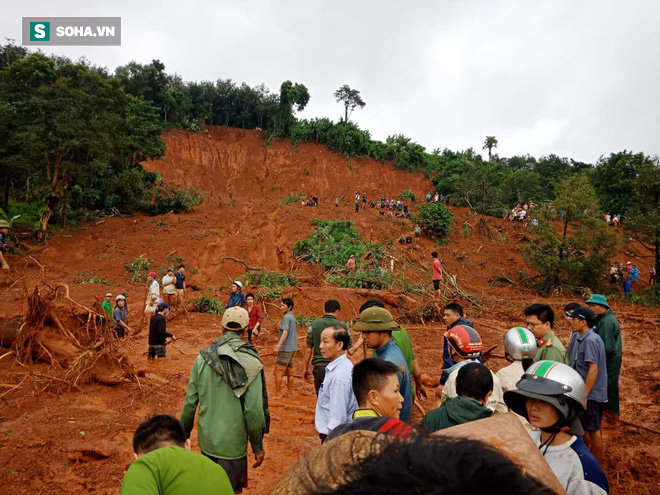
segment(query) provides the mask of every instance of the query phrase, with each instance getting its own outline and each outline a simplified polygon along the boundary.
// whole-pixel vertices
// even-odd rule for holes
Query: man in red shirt
[[[442,271],[442,261],[438,257],[438,252],[433,251],[431,254],[434,260],[433,263],[433,277],[432,275],[433,284],[437,300],[440,299],[440,284],[443,278]]]

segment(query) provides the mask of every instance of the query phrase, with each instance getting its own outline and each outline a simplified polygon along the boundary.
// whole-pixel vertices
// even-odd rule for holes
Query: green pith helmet
[[[6,220],[2,219],[0,219],[0,228],[11,228],[11,225]]]
[[[387,309],[378,307],[370,307],[361,312],[359,319],[354,326],[354,330],[358,332],[366,332],[389,331],[399,330],[400,326],[394,321],[392,315]]]

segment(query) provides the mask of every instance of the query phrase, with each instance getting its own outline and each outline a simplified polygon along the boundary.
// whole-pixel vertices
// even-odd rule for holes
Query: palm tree
[[[488,149],[489,157],[489,162],[492,161],[492,148],[497,148],[498,142],[498,141],[495,136],[486,136],[482,149]]]

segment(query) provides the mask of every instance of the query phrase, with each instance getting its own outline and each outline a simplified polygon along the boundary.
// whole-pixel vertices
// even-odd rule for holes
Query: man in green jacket
[[[594,294],[586,303],[596,315],[596,327],[595,331],[603,341],[605,346],[605,352],[608,381],[607,391],[608,399],[605,409],[615,415],[619,415],[619,379],[622,361],[622,341],[620,325],[609,306],[606,298],[602,295],[598,294]]]
[[[324,305],[325,315],[321,318],[314,320],[308,328],[306,339],[307,354],[305,360],[305,365],[304,378],[308,379],[310,374],[309,367],[313,366],[312,373],[314,380],[314,384],[317,396],[321,385],[325,376],[326,367],[330,361],[321,355],[320,348],[321,335],[324,329],[330,326],[340,326],[348,331],[348,325],[336,318],[336,314],[342,309],[338,300],[327,300]],[[348,348],[352,347],[350,342]]]
[[[568,364],[568,358],[565,346],[556,336],[553,331],[554,323],[554,312],[550,306],[546,304],[535,303],[527,307],[524,311],[525,319],[527,328],[532,332],[537,340],[537,351],[533,362],[544,360],[548,360]]]
[[[456,380],[457,397],[450,398],[443,401],[440,407],[429,411],[424,417],[420,426],[429,433],[446,428],[492,416],[492,411],[485,406],[493,390],[493,375],[485,365],[477,362],[465,364],[459,371]]]
[[[217,339],[208,347],[201,350],[194,363],[181,416],[186,438],[190,438],[196,410],[199,403],[198,434],[198,444],[203,454],[224,468],[228,475],[235,493],[241,493],[243,488],[247,486],[247,445],[249,439],[255,458],[254,468],[261,465],[265,456],[263,438],[269,429],[270,417],[262,362],[255,348],[242,340],[241,335],[250,322],[246,309],[236,306],[225,311],[222,320],[224,335]]]

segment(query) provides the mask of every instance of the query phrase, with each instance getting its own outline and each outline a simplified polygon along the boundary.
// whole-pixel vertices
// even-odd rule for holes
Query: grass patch
[[[316,317],[312,317],[303,315],[298,315],[297,317],[296,315],[296,320],[297,326],[307,328],[311,323],[312,322],[317,319]]]
[[[201,298],[197,299],[191,299],[194,304],[193,312],[208,313],[218,315],[222,315],[225,311],[225,304],[218,298],[214,298],[209,295],[209,293],[204,292]]]
[[[86,270],[77,275],[73,282],[77,284],[81,284],[94,283],[102,285],[108,286],[112,285],[111,282],[106,279],[100,278],[91,273],[90,271]]]
[[[282,205],[286,205],[299,202],[303,194],[299,192],[295,192],[290,194],[287,198],[283,199],[280,203]]]
[[[146,277],[150,270],[154,262],[154,259],[148,259],[141,256],[125,265],[125,269],[128,273],[130,282],[133,284],[139,283],[145,281]]]
[[[317,226],[316,230],[305,239],[294,243],[294,255],[308,262],[321,264],[325,270],[344,269],[350,255],[354,255],[358,266],[365,255],[369,260],[374,260],[378,264],[385,256],[385,250],[382,246],[361,240],[353,222],[344,220],[337,221],[333,220],[312,220],[311,224]]]

